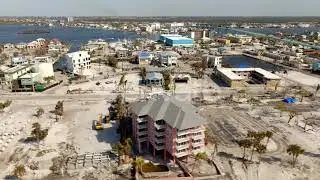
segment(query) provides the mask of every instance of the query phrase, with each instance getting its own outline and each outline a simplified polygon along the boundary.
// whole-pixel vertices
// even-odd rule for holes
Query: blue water
[[[235,68],[250,67],[259,67],[269,71],[280,71],[284,69],[280,67],[270,63],[252,58],[244,56],[225,56],[222,61],[223,63],[227,63],[231,65],[231,66]]]
[[[34,40],[38,38],[51,39],[57,38],[66,42],[72,45],[70,52],[71,51],[75,51],[79,49],[81,45],[86,43],[90,40],[99,38],[104,39],[108,41],[116,41],[119,39],[134,39],[138,37],[137,33],[131,32],[126,32],[114,31],[99,29],[78,28],[58,27],[49,28],[47,27],[34,27],[18,25],[0,25],[0,44],[5,43],[12,43],[29,42]],[[17,34],[17,33],[27,29],[41,29],[48,30],[51,32],[48,34]]]

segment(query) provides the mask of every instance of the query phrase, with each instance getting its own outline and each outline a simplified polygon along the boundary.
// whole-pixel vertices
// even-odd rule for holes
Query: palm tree
[[[297,112],[293,111],[292,109],[289,114],[289,118],[288,123],[290,123],[290,122],[297,114]]]
[[[16,165],[13,172],[13,175],[20,178],[26,174],[26,170],[24,165]]]
[[[200,160],[207,160],[208,158],[207,154],[204,152],[200,152],[198,153],[197,153],[195,157],[195,161],[191,172],[192,173],[195,167],[198,163]]]
[[[289,145],[287,149],[287,153],[290,155],[292,155],[292,165],[295,166],[295,164],[299,155],[304,153],[304,149],[303,149],[298,145],[294,144],[290,144],[292,145]]]
[[[56,121],[58,121],[58,116],[62,117],[63,115],[63,101],[58,101],[55,107],[54,113],[56,116]]]
[[[320,84],[318,84],[316,88],[315,95],[315,97],[320,89]]]
[[[119,167],[122,161],[121,160],[121,158],[124,154],[124,146],[120,143],[115,144],[112,148],[113,150],[113,151],[117,152],[118,156],[118,165]]]
[[[246,149],[251,147],[252,145],[252,141],[248,139],[245,139],[241,140],[238,142],[239,146],[243,148],[243,157],[242,157],[244,161],[245,159],[246,153]]]
[[[247,136],[250,138],[251,138],[252,145],[251,154],[250,161],[252,161],[253,153],[254,151],[261,142],[265,137],[265,132],[257,132],[249,131]]]
[[[130,138],[129,138],[125,139],[125,140],[123,144],[124,145],[124,149],[125,159],[127,163],[128,161],[128,157],[129,159],[132,149],[132,147],[131,149],[132,142]]]
[[[265,133],[265,137],[267,137],[267,141],[265,146],[267,147],[268,144],[270,139],[273,135],[273,132],[269,131],[266,131]]]
[[[143,83],[145,83],[146,76],[147,74],[146,69],[147,68],[143,67],[139,69],[141,70],[140,71],[139,75],[141,76]]]
[[[137,156],[135,162],[135,163],[138,168],[139,172],[142,172],[142,167],[145,163],[145,162],[142,156]]]
[[[40,107],[37,109],[37,110],[35,115],[33,116],[37,116],[35,117],[40,118],[44,113],[44,109]]]
[[[297,94],[299,94],[301,97],[300,102],[303,102],[303,98],[307,96],[309,94],[310,94],[306,89],[302,89],[298,91]]]
[[[259,154],[259,164],[261,160],[261,155],[266,152],[266,146],[261,144],[259,144],[256,146],[256,150]]]

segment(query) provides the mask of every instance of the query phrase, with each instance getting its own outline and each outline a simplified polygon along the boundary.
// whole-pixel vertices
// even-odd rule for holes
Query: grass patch
[[[145,164],[142,167],[142,171],[146,173],[153,172],[164,172],[169,171],[168,167],[164,165],[154,165],[154,164],[150,162]]]
[[[38,151],[38,152],[36,156],[36,157],[40,157],[48,153],[56,151],[53,149],[48,149],[46,150],[42,150]]]

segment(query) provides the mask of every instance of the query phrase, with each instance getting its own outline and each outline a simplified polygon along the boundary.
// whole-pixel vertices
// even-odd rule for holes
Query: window
[[[78,59],[78,62],[80,62],[80,59]]]
[[[81,54],[79,54],[79,57],[81,57]]]

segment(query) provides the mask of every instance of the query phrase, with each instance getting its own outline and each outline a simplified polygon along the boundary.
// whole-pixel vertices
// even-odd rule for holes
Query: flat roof
[[[28,68],[30,66],[25,66],[20,65],[13,67],[3,71],[3,72],[7,74],[14,73],[20,70]]]
[[[168,38],[166,39],[177,40],[191,40],[192,42],[192,39],[186,37],[178,36],[169,37],[171,36],[165,38]]]
[[[33,78],[39,75],[39,73],[29,73],[25,74],[19,77],[19,79],[28,79]]]
[[[182,35],[176,34],[162,34],[159,36],[168,37],[182,37]]]
[[[244,80],[245,78],[240,76],[233,72],[241,72],[254,71],[258,73],[264,75],[262,76],[268,79],[274,79],[278,80],[282,79],[278,76],[272,73],[261,68],[219,68],[218,71],[222,73],[228,77],[229,79],[234,80]]]

